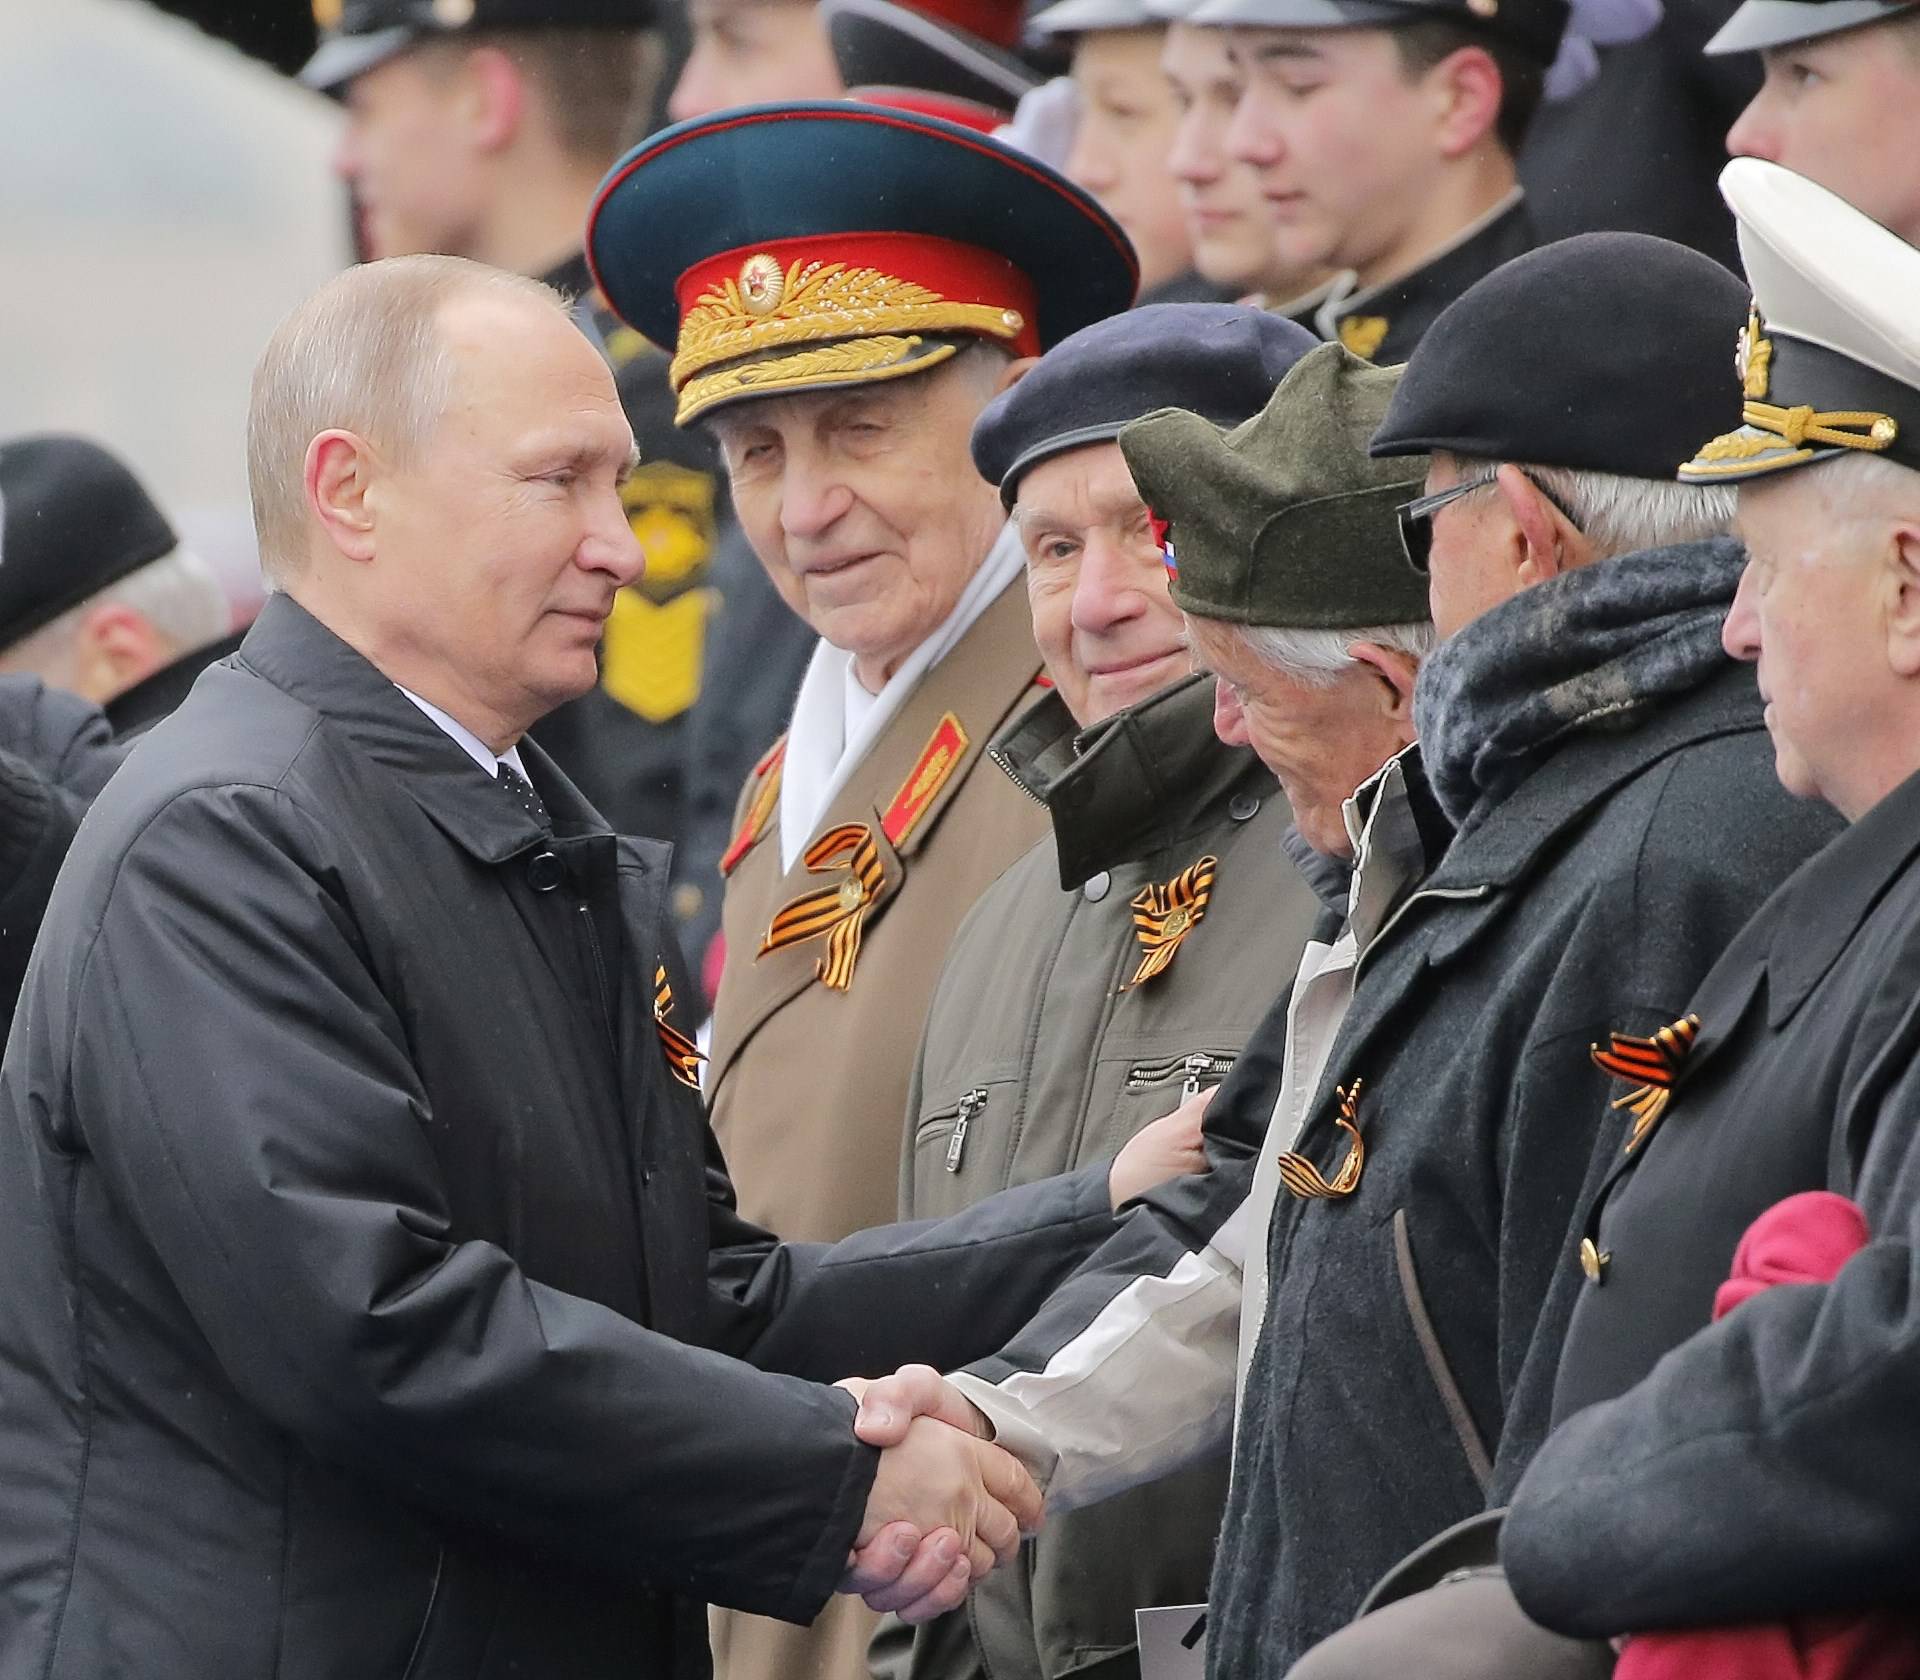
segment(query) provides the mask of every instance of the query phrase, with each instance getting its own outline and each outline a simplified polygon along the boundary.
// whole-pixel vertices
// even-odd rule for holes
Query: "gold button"
[[[864,883],[858,879],[850,877],[841,884],[838,895],[838,901],[842,910],[849,912],[859,908],[866,900],[867,892]]]
[[[1590,1237],[1582,1239],[1579,1250],[1581,1269],[1591,1283],[1598,1285],[1603,1282],[1611,1260],[1610,1253],[1601,1251]]]

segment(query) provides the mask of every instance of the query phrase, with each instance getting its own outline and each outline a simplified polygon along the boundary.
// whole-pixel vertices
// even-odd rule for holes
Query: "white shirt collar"
[[[498,779],[500,762],[508,764],[524,779],[526,774],[516,744],[497,757],[484,742],[461,722],[431,702],[396,683],[396,688],[468,754],[471,759],[491,777]]]

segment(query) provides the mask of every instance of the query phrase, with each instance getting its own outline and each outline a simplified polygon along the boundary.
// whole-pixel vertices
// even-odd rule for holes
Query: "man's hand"
[[[906,1621],[922,1621],[958,1606],[970,1583],[1016,1555],[1022,1531],[1038,1527],[1042,1499],[1024,1469],[1005,1451],[927,1416],[908,1420],[896,1444],[885,1446],[842,1590],[859,1593],[874,1609],[896,1612]]]
[[[854,1433],[866,1444],[884,1449],[905,1440],[909,1425],[917,1418],[928,1417],[983,1440],[992,1440],[992,1430],[985,1416],[935,1369],[925,1365],[907,1365],[891,1376],[875,1380],[848,1379],[839,1384],[861,1401],[854,1422]]]
[[[1126,1202],[1171,1179],[1209,1170],[1202,1142],[1202,1121],[1215,1092],[1209,1089],[1187,1099],[1176,1110],[1138,1131],[1114,1158],[1109,1178],[1111,1204],[1116,1211]]]

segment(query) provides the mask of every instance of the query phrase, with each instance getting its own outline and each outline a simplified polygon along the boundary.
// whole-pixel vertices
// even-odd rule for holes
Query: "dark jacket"
[[[1057,694],[1049,694],[996,740],[990,756],[1051,814],[1053,832],[987,890],[957,932],[933,998],[909,1095],[901,1212],[910,1219],[954,1213],[1006,1187],[1109,1159],[1138,1129],[1224,1077],[1275,996],[1286,991],[1320,907],[1282,848],[1292,816],[1273,778],[1249,749],[1224,746],[1214,734],[1212,681],[1196,676],[1083,733]],[[997,1680],[1053,1680],[1101,1662],[1101,1675],[1138,1674],[1134,1610],[1203,1597],[1226,1484],[1223,1461],[1050,1521],[1016,1570],[996,1572],[953,1617],[969,1629],[958,1653],[938,1625],[916,1630],[910,1643],[893,1624],[876,1641],[876,1668],[921,1680],[961,1680],[983,1666]],[[1163,970],[1136,984],[1145,955],[1133,901],[1213,859],[1205,905]]]
[[[1406,1553],[1509,1489],[1544,1433],[1562,1332],[1580,1281],[1568,1262],[1577,1215],[1617,1149],[1622,1123],[1587,1048],[1614,1026],[1648,1033],[1671,1019],[1756,906],[1829,832],[1819,815],[1779,790],[1752,673],[1719,654],[1718,629],[1741,565],[1736,545],[1721,543],[1612,559],[1525,591],[1454,636],[1423,669],[1417,714],[1431,786],[1460,831],[1438,867],[1370,946],[1322,1087],[1295,1148],[1329,1181],[1351,1149],[1338,1088],[1344,1087],[1366,1152],[1356,1188],[1324,1199],[1284,1194],[1269,1231],[1270,1301],[1247,1380],[1209,1640],[1212,1673],[1276,1675],[1353,1615],[1371,1583]]]
[[[814,1381],[920,1358],[948,1365],[993,1345],[1085,1246],[1112,1229],[1101,1172],[1013,1193],[953,1226],[877,1231],[833,1250],[784,1246],[739,1220],[695,1092],[671,1076],[656,1018],[656,973],[686,995],[665,917],[663,850],[617,840],[535,747],[525,760],[554,820],[550,835],[367,662],[285,597],[273,598],[234,662],[210,671],[181,710],[147,736],[92,809],[52,902],[0,1083],[0,1358],[8,1376],[0,1424],[0,1678],[37,1680],[700,1676],[707,1666],[703,1595],[793,1619],[814,1614],[843,1570],[877,1460],[850,1436],[850,1399]]]
[[[1700,1327],[1623,1395],[1574,1414],[1550,1437],[1518,1491],[1503,1543],[1514,1588],[1530,1612],[1550,1625],[1594,1635],[1680,1625],[1760,1621],[1813,1610],[1910,1605],[1920,1556],[1919,1456],[1913,1426],[1920,1395],[1916,1326],[1920,1199],[1920,782],[1913,777],[1865,814],[1778,893],[1690,1003],[1702,1025],[1674,1098],[1600,1229],[1615,1253],[1588,1317],[1617,1280],[1639,1283],[1644,1229],[1623,1221],[1677,1173],[1693,1173],[1688,1215],[1715,1249],[1682,1284]],[[1828,1187],[1861,1203],[1873,1240],[1830,1285],[1765,1291],[1708,1328],[1700,1300],[1713,1259],[1725,1275],[1729,1235],[1766,1197]],[[1769,1183],[1752,1159],[1776,1163]]]
[[[130,741],[173,712],[184,701],[203,670],[237,651],[246,632],[238,631],[185,654],[110,700],[104,707],[105,717],[117,740]]]

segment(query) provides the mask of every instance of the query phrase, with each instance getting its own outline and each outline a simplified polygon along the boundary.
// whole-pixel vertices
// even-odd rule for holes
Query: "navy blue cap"
[[[1747,318],[1748,291],[1726,268],[1685,246],[1638,233],[1588,233],[1538,248],[1501,266],[1463,293],[1437,318],[1417,347],[1370,448],[1374,457],[1443,452],[1485,461],[1508,461],[1669,481],[1705,438],[1728,432],[1741,424],[1739,385],[1716,375]]]
[[[103,447],[77,436],[49,434],[17,438],[0,445],[0,647],[10,646],[131,573],[173,551],[179,545],[172,528],[130,469]]]
[[[1163,407],[1185,409],[1221,427],[1234,426],[1261,412],[1284,377],[1319,341],[1305,328],[1282,316],[1238,304],[1169,303],[1144,306],[1086,327],[1053,347],[1026,376],[993,400],[976,423],[972,438],[973,460],[984,478],[1000,487],[1003,502],[1011,507],[1022,474],[1048,458],[1080,447],[1114,440],[1125,425]]]

